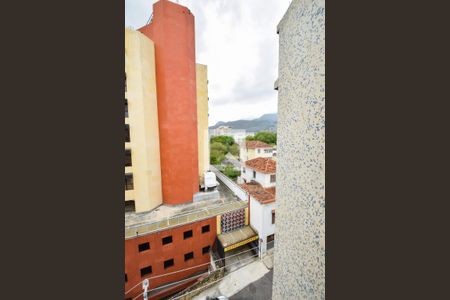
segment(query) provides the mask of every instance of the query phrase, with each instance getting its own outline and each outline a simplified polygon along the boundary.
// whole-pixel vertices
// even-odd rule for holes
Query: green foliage
[[[257,133],[256,133],[254,137],[257,140],[264,142],[268,144],[276,144],[277,140],[277,136],[276,133],[271,132],[267,131],[261,131]]]
[[[229,152],[234,156],[239,156],[239,146],[238,144],[234,144],[229,147]]]
[[[210,152],[210,164],[214,165],[218,165],[222,163],[222,162],[225,158],[225,154],[222,152],[214,149],[213,151],[213,148]]]
[[[241,172],[239,170],[235,170],[233,166],[231,165],[227,165],[223,171],[224,174],[228,177],[233,180],[236,180],[237,177],[240,176]]]
[[[223,144],[224,145],[230,146],[234,144],[235,142],[233,137],[231,136],[215,136],[210,139],[210,143],[218,142]]]
[[[254,141],[255,139],[255,137],[253,136],[247,136],[246,139],[246,141]]]
[[[224,156],[228,151],[228,147],[225,145],[219,142],[212,142],[210,146],[211,151],[215,150],[221,152]]]

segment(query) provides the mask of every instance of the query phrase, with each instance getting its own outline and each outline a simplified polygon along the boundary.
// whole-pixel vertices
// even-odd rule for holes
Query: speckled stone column
[[[274,266],[273,289],[272,299],[325,299],[325,293],[325,0],[293,0],[288,10],[278,26],[279,36],[279,77],[276,85],[278,89],[278,124],[277,199]]]

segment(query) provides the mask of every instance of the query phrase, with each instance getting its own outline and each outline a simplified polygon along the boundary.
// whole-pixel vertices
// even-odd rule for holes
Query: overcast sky
[[[209,119],[209,124],[213,125],[219,121],[230,121],[240,119],[251,119],[256,118],[266,113],[273,113],[277,111],[277,92],[273,90],[274,81],[278,78],[278,36],[276,32],[276,27],[290,4],[290,0],[171,0],[189,8],[195,17],[196,43],[196,62],[208,65]],[[152,4],[157,0],[125,0],[125,25],[137,29],[145,25],[152,11]]]

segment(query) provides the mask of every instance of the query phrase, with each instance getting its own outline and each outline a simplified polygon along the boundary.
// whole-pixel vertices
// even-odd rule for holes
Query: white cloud
[[[266,113],[277,112],[277,92],[273,90],[273,84],[277,77],[278,57],[278,36],[276,32],[276,26],[289,6],[290,0],[180,0],[172,1],[188,7],[195,16],[196,36],[196,61],[208,65],[209,95],[209,122],[211,126],[219,121],[254,118]],[[138,28],[146,23],[152,11],[152,0],[125,0],[126,14],[125,24],[134,28]]]

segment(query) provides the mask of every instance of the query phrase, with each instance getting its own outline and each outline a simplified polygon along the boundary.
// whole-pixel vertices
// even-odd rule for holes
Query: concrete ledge
[[[199,192],[194,194],[193,198],[193,202],[196,202],[210,200],[215,200],[220,199],[220,194],[216,189],[215,191],[207,192]]]

